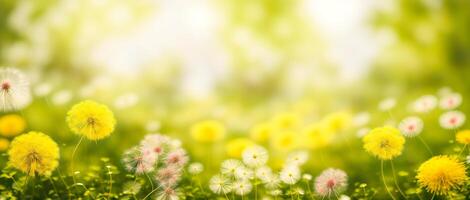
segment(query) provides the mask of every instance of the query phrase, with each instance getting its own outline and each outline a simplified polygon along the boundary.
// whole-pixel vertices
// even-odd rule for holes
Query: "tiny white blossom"
[[[203,170],[204,168],[202,164],[198,162],[194,162],[196,163],[191,163],[188,167],[188,172],[193,175],[195,175],[200,174]]]

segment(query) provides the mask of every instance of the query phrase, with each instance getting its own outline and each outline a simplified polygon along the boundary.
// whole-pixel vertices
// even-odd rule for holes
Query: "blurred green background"
[[[356,113],[365,112],[370,114],[370,128],[388,123],[394,123],[410,114],[407,106],[415,99],[426,94],[436,94],[444,86],[462,94],[464,101],[470,93],[470,13],[470,0],[401,0],[393,1],[353,0],[349,1],[333,0],[204,0],[200,1],[166,0],[115,1],[109,0],[22,0],[16,1],[0,0],[0,66],[17,67],[28,74],[35,97],[32,104],[20,112],[27,122],[27,130],[39,130],[48,134],[61,145],[61,167],[67,167],[74,146],[80,138],[69,131],[65,123],[65,112],[75,103],[84,99],[92,99],[109,105],[116,115],[118,127],[111,137],[97,142],[86,141],[79,149],[77,167],[83,169],[103,157],[108,157],[118,165],[123,151],[138,143],[146,133],[159,132],[181,139],[191,155],[191,159],[205,164],[208,169],[205,173],[212,175],[222,159],[229,157],[227,145],[235,138],[250,138],[250,129],[257,124],[274,120],[282,113],[292,113],[299,118],[297,132],[310,124],[324,120],[333,114],[346,113],[345,125],[337,129],[333,140],[310,148],[311,159],[305,169],[313,175],[330,166],[344,169],[354,181],[379,186],[378,172],[379,161],[363,151],[361,140],[355,135],[359,128],[350,122]],[[453,134],[440,128],[438,122],[439,110],[422,116],[425,122],[423,137],[435,153],[454,152]],[[225,125],[227,132],[225,140],[208,145],[195,141],[189,134],[192,125],[205,119],[216,119]],[[417,139],[407,140],[405,152],[395,160],[399,169],[413,174],[418,165],[431,156]],[[396,98],[397,106],[392,110],[393,118],[386,112],[378,111],[377,106],[381,100],[389,97]],[[272,165],[284,157],[284,151],[272,149]],[[467,114],[470,108],[465,101],[460,109]],[[6,160],[4,155],[1,161],[2,168]]]

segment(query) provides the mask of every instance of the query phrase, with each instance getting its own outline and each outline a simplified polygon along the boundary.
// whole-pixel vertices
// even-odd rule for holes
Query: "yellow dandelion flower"
[[[289,131],[283,131],[276,133],[272,139],[272,143],[273,147],[277,149],[277,150],[288,151],[293,149],[297,147],[298,143],[298,136],[295,132]]]
[[[273,130],[272,126],[268,123],[260,123],[262,124],[258,124],[253,127],[250,132],[250,139],[251,137],[254,141],[262,143],[267,141],[271,135]]]
[[[301,141],[303,142],[304,146],[308,148],[313,149],[321,148],[326,146],[330,143],[332,139],[332,135],[330,130],[321,123],[316,123],[311,125],[310,125],[305,128],[302,133],[303,136]]]
[[[66,120],[71,131],[79,135],[85,136],[87,138],[91,140],[99,140],[104,138],[110,135],[114,130],[115,125],[116,121],[113,114],[106,105],[100,104],[90,100],[86,100],[74,105],[68,112]]]
[[[459,141],[459,143],[467,145],[470,144],[470,130],[461,130],[463,131],[459,131],[456,135],[456,139],[458,143]]]
[[[59,149],[57,144],[48,136],[40,132],[31,131],[31,132],[19,136],[14,139],[11,144],[10,149],[8,152],[9,158],[9,164],[23,172],[29,174],[27,175],[34,176],[35,174],[44,175],[49,175],[58,165],[59,153]]]
[[[368,152],[376,156],[380,159],[385,160],[389,160],[395,157],[401,155],[405,141],[404,137],[400,133],[398,129],[391,127],[380,127],[372,130],[363,138],[364,145],[364,149]]]
[[[197,123],[191,127],[191,135],[196,141],[203,142],[212,142],[219,141],[223,139],[225,135],[225,128],[223,124],[217,121],[213,120],[208,120]]]
[[[348,112],[334,112],[336,113],[332,113],[325,117],[323,121],[327,127],[328,128],[330,129],[332,133],[337,133],[335,132],[341,131],[345,129],[351,125],[352,117],[350,113]]]
[[[290,129],[296,127],[300,122],[299,116],[293,113],[283,113],[278,115],[273,119],[273,123],[277,128],[284,129]]]
[[[2,116],[0,119],[0,135],[7,137],[12,137],[17,135],[23,132],[26,126],[26,122],[25,121],[21,116],[14,114],[10,114],[8,115]]]
[[[421,165],[418,170],[418,173],[416,177],[420,186],[433,194],[444,195],[448,194],[451,190],[456,188],[464,184],[467,179],[465,166],[456,157],[444,156],[435,156],[423,163]]]
[[[244,150],[248,147],[255,145],[256,144],[252,141],[246,138],[237,138],[229,141],[226,145],[226,151],[228,156],[236,158],[241,158],[241,155]]]
[[[0,138],[0,152],[6,151],[8,148],[10,143],[9,140],[2,138]]]

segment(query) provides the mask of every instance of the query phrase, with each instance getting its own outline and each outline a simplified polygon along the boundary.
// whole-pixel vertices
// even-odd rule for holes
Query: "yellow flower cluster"
[[[206,142],[208,143],[222,140],[225,136],[225,128],[223,124],[217,121],[213,120],[208,120],[197,123],[191,127],[191,134],[192,138],[199,142]]]
[[[372,130],[363,138],[364,145],[364,149],[368,152],[376,156],[380,159],[385,160],[390,160],[397,156],[399,156],[402,152],[405,141],[405,139],[400,133],[398,129],[391,127],[380,127]]]
[[[467,179],[465,166],[456,157],[442,156],[435,156],[423,163],[421,165],[418,170],[418,173],[416,177],[420,186],[424,188],[433,194],[444,195],[448,194],[451,190],[456,188],[464,184]]]
[[[459,131],[456,135],[456,141],[462,144],[466,145],[470,144],[470,130],[461,130],[463,131]]]
[[[7,114],[9,115],[5,115],[0,118],[0,135],[4,136],[5,137],[12,137],[17,135],[23,132],[26,126],[26,122],[25,121],[21,116],[14,114]]]
[[[8,152],[10,165],[31,176],[34,176],[35,174],[44,175],[49,175],[58,165],[59,153],[59,149],[57,144],[48,136],[40,132],[33,132],[33,131],[26,134],[21,135],[17,137],[12,141],[10,149]]]
[[[0,138],[0,152],[6,151],[8,148],[10,143],[9,140],[8,140],[4,138]]]
[[[106,105],[100,104],[94,101],[86,100],[75,105],[68,111],[66,120],[70,129],[75,133],[86,137],[91,140],[99,140],[104,138],[110,135],[114,130],[115,125],[116,121],[113,114]]]

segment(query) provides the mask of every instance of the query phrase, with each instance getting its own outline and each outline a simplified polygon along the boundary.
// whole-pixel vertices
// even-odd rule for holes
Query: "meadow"
[[[140,199],[177,200],[181,199],[262,200],[336,199],[340,200],[405,199],[428,200],[449,199],[462,200],[470,198],[470,128],[467,116],[470,111],[470,38],[470,2],[463,0],[291,0],[193,0],[120,0],[36,0],[0,1],[0,199]]]

